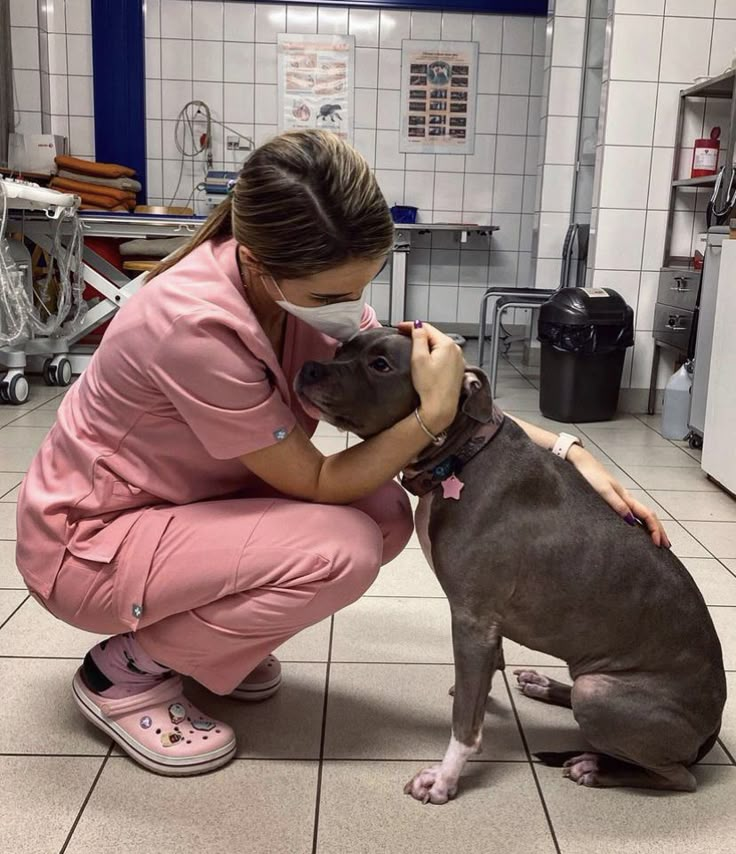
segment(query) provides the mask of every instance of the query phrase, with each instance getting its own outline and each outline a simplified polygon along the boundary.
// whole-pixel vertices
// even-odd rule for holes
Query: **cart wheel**
[[[47,386],[51,386],[56,385],[52,376],[51,370],[53,359],[48,357],[44,362],[42,372],[44,380]]]
[[[0,383],[0,402],[5,403],[9,403],[9,396],[8,392],[9,384],[4,378]]]
[[[24,375],[17,374],[11,378],[10,383],[3,383],[7,388],[7,393],[9,402],[14,405],[20,405],[26,402],[29,398],[29,385],[27,380]]]
[[[698,450],[702,449],[703,445],[703,438],[696,434],[691,434],[689,438],[689,446],[691,449]]]
[[[72,368],[70,360],[64,357],[63,357],[56,363],[55,380],[55,384],[58,386],[65,387],[69,386],[72,380]]]

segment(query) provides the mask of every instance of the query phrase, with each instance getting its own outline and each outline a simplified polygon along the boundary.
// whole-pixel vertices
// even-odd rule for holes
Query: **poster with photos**
[[[329,130],[352,142],[354,121],[353,111],[354,63],[355,37],[348,35],[278,34],[278,103],[279,131],[310,128]]]
[[[475,121],[479,46],[477,42],[462,42],[403,40],[402,45],[402,78],[400,152],[474,154]]]

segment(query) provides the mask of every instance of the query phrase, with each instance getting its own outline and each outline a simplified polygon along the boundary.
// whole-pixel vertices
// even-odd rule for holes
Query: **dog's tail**
[[[544,764],[551,767],[563,767],[565,762],[585,752],[582,748],[581,750],[554,752],[540,752],[532,754]]]

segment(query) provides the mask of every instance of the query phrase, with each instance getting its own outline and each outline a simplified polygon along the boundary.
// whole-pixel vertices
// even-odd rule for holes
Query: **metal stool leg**
[[[492,397],[495,398],[496,393],[497,377],[499,358],[499,353],[500,337],[502,316],[505,309],[505,305],[499,305],[499,301],[495,302],[492,317],[491,363],[490,376]]]
[[[482,370],[485,354],[485,340],[487,324],[487,319],[488,301],[493,295],[489,292],[485,292],[481,301],[481,306],[479,330],[478,339],[479,343],[478,356],[478,365]]]

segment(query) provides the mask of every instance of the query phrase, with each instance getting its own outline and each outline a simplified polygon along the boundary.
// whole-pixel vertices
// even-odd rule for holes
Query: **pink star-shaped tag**
[[[442,482],[443,498],[448,499],[460,500],[460,494],[464,486],[463,482],[453,474],[451,475]]]

